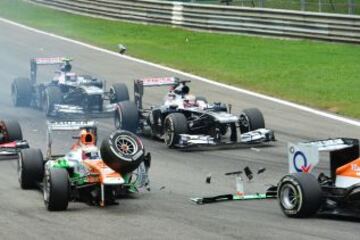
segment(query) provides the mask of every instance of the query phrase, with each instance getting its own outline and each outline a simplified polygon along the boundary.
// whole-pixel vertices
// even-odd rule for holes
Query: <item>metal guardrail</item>
[[[31,1],[56,7],[61,9],[94,15],[119,19],[149,23],[156,23],[172,25],[195,29],[225,32],[254,34],[268,36],[298,38],[304,38],[322,40],[360,43],[360,16],[351,15],[331,14],[303,12],[295,11],[254,8],[248,8],[229,6],[210,5],[176,2],[168,2],[153,0],[31,0]]]

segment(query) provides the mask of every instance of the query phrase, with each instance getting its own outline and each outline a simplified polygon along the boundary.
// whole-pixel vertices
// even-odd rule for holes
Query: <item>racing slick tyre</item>
[[[277,195],[279,200],[280,206],[283,212],[286,216],[296,218],[300,218],[309,217],[315,214],[319,209],[321,205],[322,201],[322,192],[321,187],[317,180],[313,175],[306,173],[294,173],[296,174],[285,175],[280,181],[278,185],[278,191]]]
[[[30,106],[31,101],[32,97],[32,85],[29,79],[25,78],[15,78],[11,86],[11,93],[12,99],[14,106],[21,106],[26,107]]]
[[[110,103],[115,103],[123,101],[128,101],[129,99],[129,95],[127,86],[123,83],[117,83],[113,85],[112,85],[110,89]]]
[[[68,173],[66,169],[62,168],[49,168],[45,174],[43,192],[44,197],[44,201],[46,208],[50,211],[62,211],[67,209],[69,200],[70,192],[70,186]]]
[[[100,149],[102,159],[105,163],[107,165],[115,171],[123,175],[131,172],[138,168],[141,163],[144,159],[145,151],[142,143],[139,137],[132,133],[128,131],[121,130],[117,130],[109,136],[103,140]]]
[[[167,146],[171,148],[175,147],[175,145],[179,143],[180,138],[180,134],[184,134],[188,133],[188,129],[187,120],[183,113],[171,113],[165,118],[164,123],[164,131],[165,129],[164,139]]]
[[[43,110],[47,116],[51,115],[54,109],[54,105],[56,104],[60,104],[62,101],[62,97],[63,95],[60,88],[56,86],[50,86],[45,89],[44,97],[42,105],[43,106]]]
[[[22,189],[31,189],[37,187],[37,183],[43,181],[44,166],[44,162],[42,153],[40,149],[34,149],[31,148],[27,149],[22,149],[19,155],[17,167],[18,177],[19,182]]]
[[[263,116],[263,115],[259,109],[255,108],[247,108],[249,109],[244,109],[239,118],[240,125],[240,129],[241,133],[245,133],[247,132],[256,130],[261,128],[265,128],[265,122]]]
[[[122,101],[124,102],[119,102],[116,110],[115,111],[114,122],[116,129],[121,129],[136,133],[137,130],[139,125],[139,113],[136,105],[134,102],[126,101]]]
[[[23,140],[22,130],[21,129],[20,124],[16,121],[3,120],[2,123],[6,132],[6,140],[10,142],[18,140]]]

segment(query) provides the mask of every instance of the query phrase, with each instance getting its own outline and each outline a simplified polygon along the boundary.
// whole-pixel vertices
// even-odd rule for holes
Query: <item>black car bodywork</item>
[[[78,75],[71,71],[72,67],[70,63],[71,60],[63,57],[56,57],[52,58],[33,58],[30,62],[30,78],[15,78],[11,87],[12,99],[15,106],[30,107],[43,110],[47,116],[59,117],[60,116],[68,117],[76,115],[83,115],[91,117],[101,117],[112,116],[117,101],[129,100],[127,89],[125,85],[121,83],[114,84],[108,91],[105,90],[106,86],[105,82],[91,75]],[[38,81],[38,70],[40,66],[48,66],[54,65],[60,67],[51,81]]]
[[[211,104],[207,102],[206,98],[198,96],[194,98],[193,103],[188,100],[189,87],[187,85],[190,81],[185,81],[172,77],[166,78],[153,78],[134,80],[134,94],[135,102],[126,101],[118,103],[115,113],[115,127],[135,132],[140,132],[144,134],[164,140],[169,147],[186,148],[202,146],[227,146],[256,144],[275,140],[273,131],[265,128],[265,122],[262,114],[257,108],[245,109],[240,115],[235,115],[231,113],[231,105],[227,105],[219,102]],[[143,108],[143,97],[145,88],[154,87],[169,85],[170,89],[164,103],[159,106],[152,106],[149,108]]]

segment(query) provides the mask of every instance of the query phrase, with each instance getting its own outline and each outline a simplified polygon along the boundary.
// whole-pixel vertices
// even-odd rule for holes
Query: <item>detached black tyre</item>
[[[240,127],[241,133],[245,133],[247,132],[256,130],[261,128],[265,128],[265,123],[263,115],[259,109],[255,108],[250,108],[248,109],[244,109],[239,118],[240,123]]]
[[[9,141],[23,140],[23,138],[22,131],[20,125],[17,121],[13,121],[5,120],[1,122],[3,123],[6,133],[6,140]]]
[[[17,78],[12,82],[11,89],[11,93],[13,104],[18,107],[21,106],[26,107],[30,105],[32,98],[32,85],[29,79],[25,78]]]
[[[47,116],[51,115],[54,109],[54,105],[57,104],[61,104],[63,95],[60,88],[56,86],[50,86],[46,88],[42,105],[43,106],[43,110]]]
[[[31,189],[37,187],[37,183],[43,181],[44,168],[44,164],[43,157],[42,153],[40,149],[33,149],[22,149],[19,155],[17,167],[18,177],[19,182],[22,189]]]
[[[277,194],[281,209],[285,215],[289,217],[300,218],[309,217],[315,214],[319,209],[321,205],[322,201],[322,192],[321,187],[317,180],[313,175],[305,173],[297,173],[295,174],[287,175],[281,179],[278,185],[278,192]]]
[[[184,134],[188,133],[188,129],[187,120],[183,113],[172,113],[167,116],[164,121],[164,128],[165,132],[164,139],[167,146],[171,148],[178,144],[180,139],[180,134]]]
[[[130,131],[134,133],[135,133],[138,128],[139,124],[139,113],[136,104],[133,102],[128,101],[124,101],[119,103],[118,102],[118,106],[115,112],[114,121],[114,122],[116,129],[120,129]]]
[[[121,130],[117,130],[109,136],[103,140],[100,149],[102,159],[105,163],[107,165],[115,171],[123,175],[131,172],[135,170],[140,164],[144,160],[144,156],[145,152],[142,142],[139,137],[132,133],[128,131]]]
[[[115,103],[124,101],[128,101],[129,100],[129,96],[128,89],[126,85],[122,83],[117,83],[113,85],[112,85],[110,89],[110,103]]]
[[[43,191],[44,197],[44,201],[46,208],[50,211],[62,211],[67,209],[69,200],[70,192],[70,186],[68,174],[67,170],[63,168],[50,168],[45,174]]]

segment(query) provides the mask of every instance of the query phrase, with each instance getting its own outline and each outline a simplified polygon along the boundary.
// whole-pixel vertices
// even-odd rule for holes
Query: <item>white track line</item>
[[[327,118],[338,121],[355,126],[360,127],[360,121],[336,115],[294,103],[276,98],[257,93],[251,91],[217,82],[213,80],[208,79],[178,70],[168,67],[153,63],[143,60],[132,57],[122,55],[118,53],[92,45],[68,38],[64,37],[51,33],[46,32],[11,21],[0,17],[0,21],[34,32],[76,44],[95,50],[115,56],[121,58],[147,65],[179,74],[211,84],[220,87],[235,91],[252,96],[287,106],[307,112],[311,113]]]

